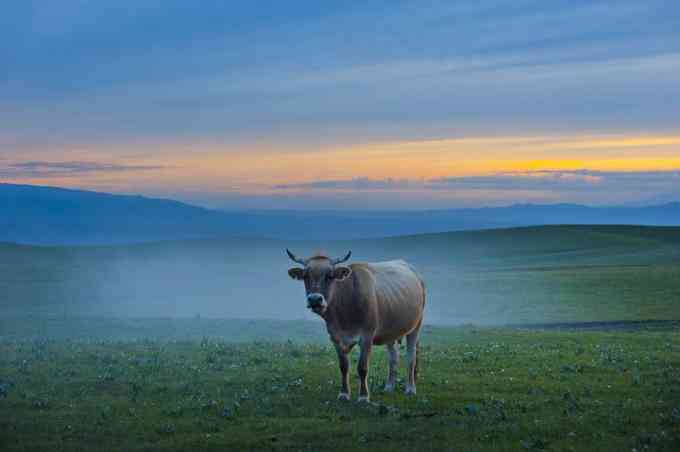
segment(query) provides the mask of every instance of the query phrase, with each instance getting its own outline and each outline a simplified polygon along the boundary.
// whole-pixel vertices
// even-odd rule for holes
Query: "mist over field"
[[[426,323],[431,324],[463,324],[496,325],[526,323],[668,319],[679,317],[680,282],[680,228],[606,225],[536,226],[503,229],[499,226],[551,223],[638,221],[653,224],[677,224],[678,204],[644,207],[594,208],[572,205],[523,205],[486,209],[461,209],[419,212],[220,212],[166,200],[34,186],[0,184],[0,203],[7,214],[0,221],[0,282],[3,292],[0,317],[34,316],[65,319],[84,318],[167,318],[320,320],[306,309],[303,285],[288,278],[287,269],[294,265],[285,254],[285,247],[304,257],[318,250],[339,256],[352,249],[352,262],[371,262],[402,258],[415,265],[427,284]],[[496,228],[483,230],[466,230],[476,227]]]
[[[466,324],[497,325],[513,323],[632,320],[678,318],[680,289],[680,228],[657,228],[602,226],[551,226],[513,229],[417,235],[374,240],[330,241],[288,241],[268,239],[208,239],[102,247],[41,247],[0,245],[0,279],[5,295],[2,300],[2,316],[45,315],[58,318],[91,317],[142,317],[318,320],[306,307],[303,284],[288,278],[287,269],[295,265],[285,254],[286,246],[303,257],[319,249],[338,256],[352,249],[352,262],[406,259],[420,271],[427,285],[426,323],[431,324]]]

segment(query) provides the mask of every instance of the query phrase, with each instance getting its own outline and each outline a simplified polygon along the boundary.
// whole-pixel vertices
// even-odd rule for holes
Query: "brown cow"
[[[389,355],[389,371],[385,391],[390,392],[394,390],[399,356],[395,342],[406,336],[408,361],[408,383],[406,387],[406,394],[416,394],[417,360],[417,351],[425,304],[425,288],[422,280],[411,265],[402,260],[374,263],[355,263],[348,266],[340,265],[351,257],[351,251],[343,259],[334,259],[318,254],[306,259],[300,259],[286,249],[290,258],[305,268],[293,267],[288,272],[291,278],[304,281],[307,297],[307,307],[325,320],[328,333],[336,348],[342,377],[342,384],[338,400],[350,400],[350,389],[348,379],[349,362],[348,354],[356,343],[360,344],[360,356],[358,366],[358,373],[360,381],[359,401],[369,401],[369,392],[367,382],[368,368],[372,345],[385,345]]]

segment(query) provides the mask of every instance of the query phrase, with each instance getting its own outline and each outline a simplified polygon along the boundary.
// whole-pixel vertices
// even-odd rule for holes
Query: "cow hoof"
[[[389,383],[384,386],[384,392],[389,393],[393,392],[395,389],[395,385]]]
[[[361,403],[366,403],[370,402],[369,396],[359,396],[358,398],[358,402]]]
[[[405,390],[405,394],[408,395],[415,395],[416,393],[416,387],[413,385],[407,385]]]
[[[348,401],[350,400],[350,396],[348,393],[344,393],[342,392],[338,394],[337,400],[342,401]]]

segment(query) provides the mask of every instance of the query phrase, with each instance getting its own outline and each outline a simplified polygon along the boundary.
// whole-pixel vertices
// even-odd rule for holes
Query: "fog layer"
[[[329,242],[240,239],[206,240],[95,248],[52,248],[0,245],[0,283],[3,287],[2,316],[46,315],[65,317],[164,317],[316,319],[306,308],[303,285],[288,278],[287,269],[294,265],[283,251],[289,246],[297,255],[307,255],[320,248],[338,256],[352,249],[352,262],[405,259],[414,265],[424,277],[427,288],[426,321],[431,324],[499,324],[523,322],[590,320],[618,320],[619,315],[604,302],[634,296],[641,303],[650,295],[663,302],[664,293],[610,279],[622,273],[618,269],[639,266],[635,274],[639,283],[648,274],[654,277],[654,266],[680,263],[680,229],[601,226],[597,227],[573,226],[433,234],[385,239]]]

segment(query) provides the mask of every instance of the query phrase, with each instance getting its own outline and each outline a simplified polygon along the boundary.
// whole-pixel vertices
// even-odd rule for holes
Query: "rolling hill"
[[[404,258],[415,264],[424,276],[428,289],[428,323],[454,323],[494,324],[655,319],[680,319],[680,228],[627,226],[546,226],[538,227],[426,234],[379,239],[368,239],[325,242],[329,252],[337,254],[352,248],[355,262]],[[3,294],[0,308],[5,316],[42,315],[69,317],[80,316],[258,318],[283,319],[315,319],[305,308],[302,285],[290,280],[285,272],[292,264],[283,251],[286,246],[303,255],[323,245],[320,241],[285,241],[273,239],[222,238],[100,247],[41,247],[4,244],[0,246],[0,284]]]

